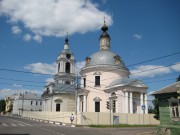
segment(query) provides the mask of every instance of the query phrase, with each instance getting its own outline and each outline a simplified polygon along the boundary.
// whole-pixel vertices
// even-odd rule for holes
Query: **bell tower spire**
[[[68,40],[69,42],[68,37],[68,33],[67,31],[66,35],[64,47],[64,49],[69,49],[69,47]]]
[[[64,45],[64,48],[60,53],[56,61],[56,73],[54,78],[55,82],[65,84],[74,84],[75,82],[75,71],[74,67],[75,59],[73,52],[69,49],[68,37],[68,33],[67,31]]]
[[[101,28],[102,32],[103,31],[99,39],[100,43],[100,50],[110,50],[110,39],[111,41],[109,34],[107,33],[108,27],[106,25],[105,16],[104,18],[104,24]]]

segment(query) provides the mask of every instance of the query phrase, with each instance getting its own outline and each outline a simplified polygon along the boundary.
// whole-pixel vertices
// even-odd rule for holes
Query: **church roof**
[[[112,81],[108,87],[106,87],[107,89],[112,88],[118,87],[121,86],[125,86],[138,87],[147,88],[149,87],[142,82],[143,81],[137,80],[136,80],[128,78],[122,77],[124,78],[115,79],[117,80]]]
[[[53,89],[54,93],[65,93],[74,92],[76,90],[76,86],[73,84],[66,84],[58,83],[54,83],[54,85]]]
[[[88,66],[103,65],[115,65],[119,66],[123,68],[126,68],[124,64],[124,63],[120,57],[119,58],[119,63],[117,63],[115,57],[118,55],[114,53],[115,52],[105,50],[101,50],[97,52],[90,56],[91,59],[89,64],[85,65]]]

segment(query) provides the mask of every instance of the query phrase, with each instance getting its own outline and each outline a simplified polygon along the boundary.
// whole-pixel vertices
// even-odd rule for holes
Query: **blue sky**
[[[180,0],[104,0],[56,0],[52,1],[48,0],[23,0],[1,0],[0,3],[0,85],[0,98],[4,98],[4,96],[27,90],[41,94],[47,81],[54,76],[50,75],[31,74],[11,71],[6,70],[25,71],[39,73],[55,73],[55,61],[58,55],[63,48],[65,36],[67,31],[69,32],[69,41],[70,49],[74,52],[75,58],[79,67],[83,67],[82,66],[86,57],[91,55],[95,52],[99,50],[99,42],[98,40],[101,33],[100,29],[103,24],[103,18],[106,17],[106,22],[109,28],[108,32],[111,38],[111,50],[122,57],[125,64],[129,69],[133,74],[131,77],[139,79],[149,86],[148,92],[152,92],[175,82],[180,73],[180,53],[169,57],[133,66],[128,67],[130,65],[145,61],[159,57],[180,52]],[[158,68],[155,70],[149,70],[153,68]]]

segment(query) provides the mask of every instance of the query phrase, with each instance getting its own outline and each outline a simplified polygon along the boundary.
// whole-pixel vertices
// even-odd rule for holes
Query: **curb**
[[[27,119],[31,120],[36,121],[47,123],[59,125],[70,127],[77,127],[74,125],[69,125],[61,122],[53,121],[46,120],[33,118],[27,117],[18,117],[20,118]]]

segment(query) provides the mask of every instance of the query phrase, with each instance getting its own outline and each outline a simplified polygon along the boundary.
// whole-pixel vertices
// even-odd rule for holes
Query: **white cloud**
[[[102,0],[102,1],[105,5],[107,2],[107,0]]]
[[[8,17],[10,22],[12,23],[16,23],[20,22],[25,26],[23,27],[27,28],[32,31],[35,35],[48,36],[64,36],[68,31],[70,34],[77,33],[84,33],[90,31],[94,31],[101,27],[103,23],[104,17],[106,17],[107,26],[112,24],[112,20],[111,16],[107,13],[98,9],[98,7],[97,3],[94,3],[90,0],[35,0],[0,0],[0,4],[1,6],[0,11],[0,15],[2,16],[6,16]]]
[[[138,40],[142,39],[143,37],[143,35],[139,34],[133,34],[133,37]]]
[[[43,63],[31,63],[33,64],[29,64],[25,66],[24,67],[24,68],[32,72],[36,73],[51,74],[53,75],[56,74],[56,63],[51,64]],[[85,61],[80,61],[82,62],[76,62],[75,67],[76,65],[75,70],[79,70],[77,72],[79,73],[81,69],[85,66]],[[45,81],[47,82],[52,82],[53,80],[54,79],[50,78]]]
[[[22,87],[22,85],[17,84],[13,84],[14,87]]]
[[[78,71],[78,76],[80,76],[79,73],[81,70],[85,65],[85,61],[80,61],[82,62],[76,62],[76,66]],[[77,73],[76,72],[76,74],[77,74]]]
[[[53,78],[49,78],[44,81],[48,84],[55,81],[54,80]]]
[[[178,62],[173,65],[170,67],[174,70],[180,72],[180,62]]]
[[[18,27],[20,26],[13,26],[11,29],[12,33],[14,34],[18,34],[22,32],[20,28]]]
[[[39,43],[43,42],[42,41],[42,37],[40,35],[36,35],[32,38]]]
[[[4,100],[5,96],[11,96],[15,94],[21,93],[25,93],[26,91],[29,92],[37,94],[39,97],[43,92],[43,90],[34,90],[20,89],[11,89],[3,88],[5,89],[0,89],[0,98],[3,98]]]
[[[77,66],[79,72],[85,65],[85,61],[80,61],[82,62],[76,62],[76,66]]]
[[[140,77],[138,78],[143,77],[154,77],[156,75],[168,73],[172,72],[170,71],[172,70],[168,67],[156,65],[141,65],[143,66],[138,66],[133,70],[130,71],[132,75],[132,77],[136,78]]]
[[[25,41],[30,41],[32,38],[33,37],[29,34],[25,34],[23,38]]]
[[[26,69],[30,71],[35,73],[50,74],[54,75],[56,71],[55,63],[51,64],[41,63],[32,63],[34,64],[29,64],[24,67]]]

